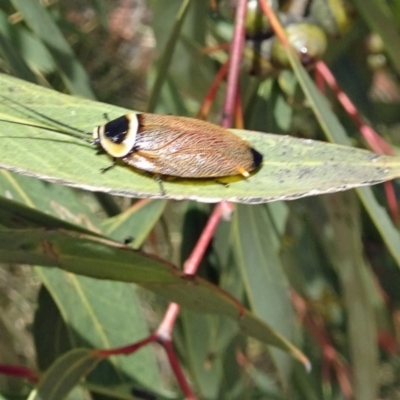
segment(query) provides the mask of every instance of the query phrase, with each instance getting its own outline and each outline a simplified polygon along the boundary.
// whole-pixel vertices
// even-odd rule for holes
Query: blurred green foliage
[[[184,310],[174,333],[175,345],[194,390],[200,399],[359,399],[400,399],[399,325],[400,241],[398,226],[389,216],[385,189],[382,185],[355,191],[259,205],[237,205],[231,219],[221,222],[198,274],[235,296],[254,314],[301,349],[314,365],[311,373],[285,353],[244,336],[230,318]],[[3,0],[0,4],[0,71],[72,95],[91,98],[136,110],[195,116],[220,66],[228,59],[223,46],[231,39],[234,24],[227,14],[211,8],[212,2],[196,0],[69,1]],[[57,359],[54,379],[65,380],[63,362],[71,364],[85,360],[91,366],[92,359],[75,348],[120,346],[142,339],[158,322],[166,301],[128,283],[97,280],[37,266],[34,274],[29,268],[4,266],[0,281],[0,364],[21,364],[46,370]],[[306,19],[317,23],[328,32],[328,46],[325,58],[340,84],[362,114],[397,151],[400,135],[399,44],[400,8],[396,0],[348,0],[344,6],[350,22],[342,24],[343,11],[331,12],[329,0],[313,0],[298,14],[291,16],[295,2],[288,0],[279,2],[282,19]],[[48,227],[46,217],[37,217],[37,211],[120,241],[131,235],[135,247],[182,266],[201,232],[213,206],[189,201],[150,203],[131,212],[137,202],[55,185],[0,170],[0,195],[35,210],[15,213],[8,223],[34,223],[36,227]],[[304,69],[278,71],[270,61],[267,42],[273,37],[251,38],[247,42],[241,75],[241,95],[246,129],[365,146],[365,140],[329,90],[322,96]],[[143,388],[161,398],[183,398],[162,354],[149,347],[132,356],[112,358],[94,369],[81,390],[73,390],[68,399],[130,399],[134,390]],[[22,380],[1,376],[0,389],[3,399],[26,399],[33,388]],[[211,108],[210,119],[219,122],[226,86],[223,82]],[[338,18],[339,31],[332,31],[328,18]],[[254,60],[268,67],[257,76]],[[75,378],[87,373],[83,363]],[[394,195],[399,196],[398,182],[393,182]],[[316,8],[326,12],[316,19]],[[5,214],[11,210],[3,201]],[[204,52],[206,45],[215,51]]]

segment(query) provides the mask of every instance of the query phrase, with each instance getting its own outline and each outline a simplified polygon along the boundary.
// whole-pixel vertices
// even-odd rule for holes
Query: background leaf
[[[188,283],[182,282],[182,274],[172,266],[166,266],[159,260],[122,247],[117,243],[109,245],[94,241],[90,237],[76,236],[71,232],[42,232],[35,230],[0,230],[0,261],[12,263],[25,263],[33,265],[56,266],[70,272],[83,274],[96,278],[138,283],[142,286],[194,310],[225,315],[238,320],[239,325],[244,333],[288,351],[295,357],[306,363],[304,356],[292,345],[280,335],[276,333],[265,324],[249,313],[240,316],[241,310],[240,304],[226,293],[218,290],[210,284],[199,278],[187,278]],[[188,291],[188,285],[193,285]]]
[[[28,400],[59,400],[64,398],[72,389],[90,370],[94,368],[96,364],[100,362],[99,357],[94,354],[91,350],[83,349],[76,349],[66,354],[57,361],[47,372],[40,382],[37,389],[31,393]]]
[[[12,0],[13,5],[17,8],[31,28],[47,47],[63,76],[65,83],[72,93],[90,98],[94,97],[87,74],[80,62],[75,56],[70,46],[46,10],[38,0],[33,0],[28,2],[19,0]]]

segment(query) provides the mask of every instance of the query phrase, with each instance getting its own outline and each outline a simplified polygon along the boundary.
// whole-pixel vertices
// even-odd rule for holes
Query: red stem
[[[350,372],[348,366],[341,360],[339,355],[333,345],[327,331],[322,317],[318,314],[306,308],[306,302],[297,292],[292,289],[291,291],[292,301],[296,310],[301,315],[304,324],[317,343],[323,353],[322,374],[322,378],[323,382],[329,382],[329,371],[333,369],[338,379],[339,385],[345,397],[349,399],[352,398],[352,391],[350,381]]]
[[[244,129],[243,110],[242,106],[241,97],[239,91],[237,93],[235,105],[235,128],[240,129]]]
[[[38,380],[38,376],[36,371],[27,367],[22,366],[8,365],[4,364],[0,364],[0,374],[8,375],[11,376],[24,378],[33,383],[36,383]]]
[[[225,211],[227,204],[222,202],[216,205],[208,220],[206,225],[203,230],[200,237],[197,242],[191,254],[187,260],[184,265],[184,271],[186,275],[193,275],[195,274],[208,246],[221,219]],[[230,204],[228,207],[232,207]]]
[[[225,77],[228,71],[229,63],[227,62],[222,65],[214,79],[199,111],[198,112],[196,117],[200,119],[204,119],[208,114],[217,92],[221,82]]]
[[[244,45],[244,29],[247,7],[247,0],[239,0],[237,6],[235,18],[234,34],[232,40],[229,58],[229,68],[227,82],[227,90],[225,98],[225,102],[223,108],[223,114],[221,124],[223,127],[228,128],[232,127],[233,118],[235,106],[236,96],[238,89],[238,85],[242,53]]]
[[[166,350],[172,367],[175,373],[180,386],[188,399],[194,399],[193,394],[187,390],[190,390],[185,377],[180,368],[179,363],[173,350],[172,343],[172,336],[173,328],[180,311],[180,306],[175,303],[170,303],[162,321],[155,333],[160,343],[162,343]],[[207,248],[221,219],[226,211],[227,207],[231,208],[232,206],[225,203],[218,203],[215,207],[206,225],[191,254],[184,265],[184,272],[188,275],[193,275],[195,274]]]
[[[183,373],[179,366],[179,362],[173,349],[172,340],[172,333],[175,322],[180,310],[180,306],[175,303],[170,303],[158,328],[153,334],[142,340],[134,344],[114,349],[98,350],[93,351],[100,357],[107,357],[113,355],[125,355],[133,353],[142,347],[150,343],[157,342],[161,344],[166,350],[170,363],[180,386],[187,399],[194,400],[195,398]],[[191,254],[185,264],[184,268],[184,272],[189,275],[194,275],[220,221],[227,212],[232,210],[232,205],[228,203],[218,203],[215,207],[202,233]]]
[[[231,209],[233,207],[228,203],[218,203],[215,207],[208,220],[206,225],[203,230],[200,237],[190,255],[184,265],[184,272],[188,275],[194,275],[196,272],[208,246],[221,219],[226,212],[227,208]],[[180,309],[179,305],[175,303],[170,303],[169,307],[164,315],[164,317],[157,330],[158,337],[171,338],[174,325]]]
[[[338,100],[348,114],[352,119],[373,151],[379,154],[397,155],[391,147],[372,127],[368,125],[364,119],[359,113],[354,104],[344,91],[339,86],[334,76],[327,65],[322,61],[318,61],[315,67],[316,70],[335,94]]]
[[[148,344],[150,343],[157,342],[158,338],[157,338],[156,334],[153,333],[144,339],[140,341],[130,345],[117,348],[109,349],[107,349],[93,350],[94,353],[100,357],[108,357],[114,355],[126,355],[131,354]]]
[[[267,17],[275,34],[279,39],[281,42],[285,47],[289,46],[289,43],[285,32],[279,20],[275,14],[274,10],[269,5],[267,0],[258,0],[260,6],[263,12]]]
[[[179,384],[187,400],[197,400],[191,389],[180,366],[180,364],[173,347],[172,340],[166,340],[161,342],[165,350],[171,366],[173,370]]]
[[[327,65],[324,62],[320,61],[316,64],[316,72],[326,83],[336,95],[337,99],[358,128],[361,133],[373,151],[379,154],[397,155],[396,153],[392,148],[365,120],[359,113],[354,104],[344,91],[339,86],[334,76]],[[385,182],[384,186],[389,210],[393,221],[397,226],[399,223],[399,212],[398,205],[392,182]]]
[[[396,226],[399,226],[400,223],[399,218],[399,212],[398,201],[396,195],[395,190],[393,186],[393,182],[389,181],[385,181],[387,182],[384,182],[384,188],[386,196],[387,201],[393,221]]]
[[[176,303],[170,303],[165,313],[162,321],[159,325],[156,331],[156,336],[159,338],[168,339],[172,339],[172,333],[175,322],[180,310],[180,306]]]

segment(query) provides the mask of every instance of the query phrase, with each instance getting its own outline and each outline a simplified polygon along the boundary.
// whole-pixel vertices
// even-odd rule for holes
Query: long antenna
[[[30,108],[27,106],[0,94],[0,98],[1,98],[8,102],[12,103],[20,108],[24,109],[28,112],[27,115],[33,114],[37,117],[51,124],[49,125],[44,125],[33,123],[27,123],[26,121],[17,119],[6,119],[0,117],[0,121],[8,122],[13,123],[40,128],[56,132],[70,136],[82,139],[87,138],[87,133],[81,130],[69,125],[54,119],[40,112]],[[63,127],[68,129],[68,132],[56,129],[54,129],[58,127]]]

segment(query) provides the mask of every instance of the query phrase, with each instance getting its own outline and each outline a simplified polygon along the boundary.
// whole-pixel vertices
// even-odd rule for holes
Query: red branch
[[[24,378],[33,383],[36,383],[38,380],[38,375],[36,371],[27,367],[22,366],[8,365],[4,364],[0,364],[0,374],[9,375],[11,376]]]
[[[320,61],[315,65],[315,70],[319,86],[320,88],[324,82],[334,92],[339,102],[358,128],[360,132],[372,150],[378,154],[396,155],[396,152],[392,149],[391,145],[384,140],[366,121],[364,117],[360,115],[355,105],[344,91],[340,87],[328,66],[324,62]],[[399,213],[398,204],[392,182],[385,182],[384,185],[388,206],[393,220],[396,225],[399,225]]]
[[[223,108],[223,114],[221,124],[223,127],[228,128],[232,127],[232,124],[238,87],[241,60],[244,44],[245,36],[244,27],[247,8],[247,0],[239,0],[236,11],[234,31],[229,58],[229,68],[227,82],[227,90],[225,98],[225,102]]]
[[[316,73],[320,75],[326,83],[335,94],[340,103],[356,125],[365,139],[368,143],[373,151],[379,154],[397,155],[396,153],[388,143],[371,127],[359,113],[355,105],[344,91],[340,87],[330,69],[322,60],[316,63],[315,69]]]
[[[334,347],[327,331],[322,317],[317,313],[307,307],[306,301],[294,290],[292,288],[291,293],[293,305],[303,321],[306,327],[314,338],[322,352],[322,370],[321,377],[323,382],[330,382],[329,376],[332,369],[335,372],[339,385],[345,398],[349,400],[353,398],[353,393],[350,379],[351,375],[348,365],[345,362],[340,356]]]
[[[131,345],[112,349],[93,350],[99,357],[108,357],[114,355],[126,355],[131,354],[149,343],[158,343],[165,349],[171,366],[181,389],[184,394],[186,399],[195,400],[195,398],[180,366],[179,361],[173,348],[172,339],[172,334],[175,322],[180,310],[180,306],[175,303],[170,303],[159,326],[155,332],[144,339]],[[218,203],[215,207],[204,229],[191,254],[184,265],[184,272],[188,275],[193,275],[195,274],[209,244],[219,223],[226,213],[232,211],[232,205],[229,203]]]
[[[280,22],[272,8],[269,5],[267,0],[258,0],[261,8],[263,12],[267,17],[272,28],[276,35],[284,46],[286,47],[290,46],[285,32]]]
[[[206,95],[202,105],[199,110],[196,117],[199,119],[205,119],[208,114],[217,92],[221,82],[225,77],[228,71],[229,65],[228,61],[221,66],[211,85],[209,90]]]

